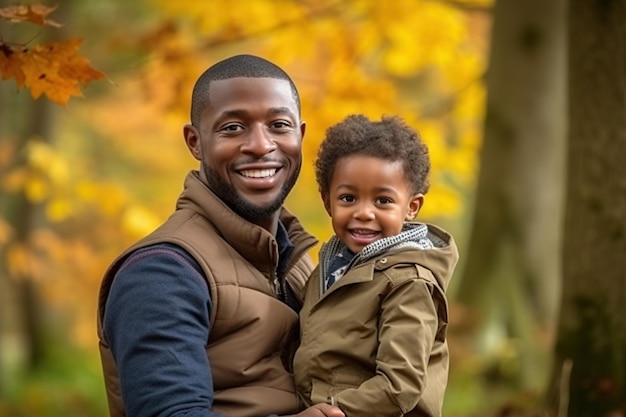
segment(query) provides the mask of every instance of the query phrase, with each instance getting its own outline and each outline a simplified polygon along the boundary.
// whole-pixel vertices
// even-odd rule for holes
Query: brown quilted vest
[[[192,171],[185,180],[185,189],[178,200],[176,210],[162,226],[120,255],[111,265],[104,276],[99,296],[98,319],[99,345],[111,417],[125,417],[117,367],[102,330],[102,319],[109,291],[116,272],[131,252],[145,246],[166,242],[177,244],[188,251],[202,267],[208,286],[212,302],[210,338],[205,349],[211,362],[215,393],[213,410],[232,417],[255,417],[273,414],[293,414],[299,409],[292,376],[284,367],[281,359],[293,338],[293,332],[298,319],[297,313],[276,297],[274,286],[274,273],[278,260],[278,249],[274,237],[266,230],[243,220],[229,209],[200,182],[196,171]],[[287,282],[300,294],[313,266],[307,252],[317,241],[304,231],[295,217],[283,209],[280,216],[295,247],[288,266]]]

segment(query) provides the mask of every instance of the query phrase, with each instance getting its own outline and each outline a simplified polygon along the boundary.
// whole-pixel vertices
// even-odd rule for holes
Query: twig
[[[569,398],[569,388],[573,363],[572,359],[566,359],[563,363],[560,377],[559,388],[559,400],[557,412],[557,417],[567,417],[568,412]]]

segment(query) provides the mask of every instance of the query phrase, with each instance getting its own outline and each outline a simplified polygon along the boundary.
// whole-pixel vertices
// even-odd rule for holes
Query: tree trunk
[[[30,205],[25,200],[24,196],[5,190],[0,184],[0,216],[9,229],[9,235],[5,235],[1,243],[0,260],[0,399],[6,390],[6,379],[13,370],[21,368],[28,359],[25,351],[31,352],[26,343],[25,324],[22,301],[21,282],[9,273],[7,254],[12,245],[22,240],[25,227],[23,220],[30,217]],[[27,117],[28,108],[35,105],[28,91],[17,87],[13,80],[0,81],[0,144],[5,152],[10,152],[11,159],[2,161],[5,163],[0,168],[0,176],[4,178],[13,169],[24,164],[24,149],[28,135],[27,126],[35,124],[36,117]],[[9,26],[9,33],[4,33],[5,39],[20,39],[23,34],[19,27]],[[8,6],[5,1],[0,7]]]
[[[0,322],[0,398],[4,392],[5,380],[11,372],[25,368],[31,370],[41,365],[44,358],[44,343],[43,303],[39,298],[38,289],[32,277],[23,272],[18,276],[10,272],[8,254],[13,246],[19,245],[28,247],[32,231],[44,224],[41,208],[27,198],[24,192],[8,191],[0,187],[0,216],[11,228],[10,240],[4,242],[0,266],[1,313]],[[13,80],[4,80],[0,92],[0,144],[7,145],[14,149],[13,159],[5,166],[0,166],[0,174],[6,174],[15,168],[24,168],[26,162],[26,145],[31,141],[52,142],[51,118],[54,105],[44,96],[35,101],[30,97],[30,93],[26,88],[19,89]],[[11,30],[3,34],[6,40],[14,42],[27,42],[33,35],[24,25],[8,26]],[[37,42],[45,43],[59,35],[51,30],[47,30],[37,36]]]
[[[460,302],[479,313],[480,353],[488,356],[507,343],[515,346],[518,372],[514,375],[515,382],[525,388],[544,389],[549,373],[548,359],[552,348],[548,335],[552,334],[557,315],[560,277],[559,259],[565,150],[565,0],[499,0],[495,3],[489,68],[487,78],[487,109],[480,170],[473,221],[465,267],[457,295]],[[497,342],[488,345],[494,334]],[[545,342],[537,344],[539,338]]]
[[[568,176],[563,252],[562,256],[564,277],[562,310],[560,318],[554,381],[558,381],[558,415],[574,417],[626,416],[626,230],[626,57],[626,3],[622,0],[571,0],[569,15],[569,66],[570,80]]]
[[[41,318],[39,313],[42,303],[37,300],[37,289],[31,277],[27,275],[17,276],[10,274],[5,262],[0,273],[3,288],[8,302],[4,307],[6,316],[3,322],[3,334],[9,344],[3,347],[8,348],[14,352],[8,355],[15,357],[15,351],[21,351],[25,353],[23,358],[27,367],[34,368],[40,364],[43,356],[43,347]],[[28,246],[30,234],[42,222],[40,208],[27,199],[24,193],[20,192],[16,194],[0,191],[3,200],[2,209],[2,215],[5,221],[12,226],[13,236],[6,246],[7,252],[15,245]],[[17,140],[17,159],[14,166],[24,165],[25,146],[29,140],[41,141],[49,137],[49,114],[51,105],[47,100],[29,101],[30,103],[13,111],[28,112],[32,121],[24,125],[15,133],[14,140]]]

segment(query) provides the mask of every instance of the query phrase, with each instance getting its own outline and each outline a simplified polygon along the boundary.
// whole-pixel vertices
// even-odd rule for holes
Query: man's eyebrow
[[[238,117],[241,118],[249,116],[250,113],[246,110],[242,109],[234,109],[230,110],[225,110],[220,114],[220,118]],[[288,115],[295,118],[295,115],[289,107],[274,107],[267,110],[267,114],[272,116],[277,115]]]
[[[289,107],[275,107],[268,109],[268,115],[274,115],[287,114],[293,117],[295,115],[294,114]]]
[[[220,118],[229,117],[243,117],[248,115],[249,113],[245,110],[236,109],[234,110],[226,110],[221,113]]]

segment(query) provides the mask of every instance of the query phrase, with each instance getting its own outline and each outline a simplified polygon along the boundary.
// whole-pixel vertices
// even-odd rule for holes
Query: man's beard
[[[255,220],[264,219],[273,216],[282,206],[286,198],[293,187],[299,175],[301,168],[301,161],[296,169],[283,185],[278,195],[273,202],[266,206],[258,206],[241,197],[233,186],[225,182],[219,174],[209,166],[204,165],[204,172],[209,187],[228,207],[240,216],[249,221],[254,222]]]

